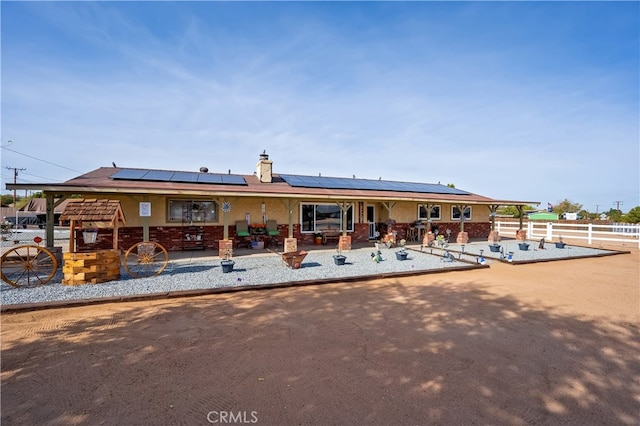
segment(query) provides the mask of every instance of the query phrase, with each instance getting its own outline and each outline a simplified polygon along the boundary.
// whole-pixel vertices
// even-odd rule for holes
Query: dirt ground
[[[362,282],[255,291],[188,298],[102,305],[2,314],[1,417],[2,425],[199,424],[322,425],[364,424],[381,425],[466,424],[638,424],[640,420],[640,335],[639,254],[637,248],[630,254],[528,265],[495,264],[488,269]]]

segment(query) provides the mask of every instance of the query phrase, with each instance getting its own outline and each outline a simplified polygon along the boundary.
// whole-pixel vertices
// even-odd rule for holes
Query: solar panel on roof
[[[244,185],[247,183],[246,182],[242,176],[236,175],[227,174],[225,175],[223,174],[219,176],[223,177],[222,178],[222,182],[225,184],[237,184]]]
[[[202,174],[198,176],[198,182],[201,183],[208,183],[219,184],[223,183],[222,179],[220,174],[212,174],[206,173],[208,174]]]
[[[171,171],[151,170],[139,179],[141,180],[150,181],[171,181],[171,179],[174,174],[175,173]]]
[[[173,182],[184,182],[189,183],[193,182],[194,183],[198,181],[198,173],[190,172],[175,172],[172,177],[171,180]]]
[[[423,183],[376,180],[311,176],[289,175],[280,175],[282,179],[291,186],[296,187],[323,188],[328,189],[343,189],[376,190],[402,192],[431,193],[457,195],[470,195],[470,193],[456,188],[452,188],[444,185]]]
[[[133,180],[138,180],[147,173],[147,170],[128,169],[124,169],[119,171],[111,176],[112,179]]]
[[[214,184],[239,185],[247,185],[243,177],[238,175],[220,174],[197,172],[179,172],[160,170],[136,169],[123,169],[110,176],[112,179],[121,180],[171,182]]]

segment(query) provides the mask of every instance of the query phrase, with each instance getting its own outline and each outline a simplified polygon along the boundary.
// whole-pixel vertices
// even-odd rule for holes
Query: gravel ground
[[[612,254],[616,252],[599,248],[572,246],[559,249],[552,243],[546,243],[544,249],[538,249],[538,242],[530,242],[529,251],[520,251],[516,241],[502,242],[503,254],[491,252],[487,242],[476,242],[464,245],[451,244],[444,248],[425,248],[421,251],[419,245],[410,246],[408,260],[398,261],[395,256],[396,249],[381,249],[383,261],[377,263],[372,261],[373,247],[355,249],[346,253],[347,263],[342,266],[335,265],[333,260],[334,250],[310,250],[299,269],[291,269],[284,265],[279,254],[273,253],[236,257],[234,271],[223,274],[218,257],[196,257],[188,259],[172,259],[163,273],[156,277],[135,279],[127,275],[123,268],[120,281],[72,286],[62,285],[62,271],[58,271],[52,280],[44,286],[33,288],[14,288],[2,282],[0,286],[0,305],[11,305],[126,297],[184,291],[281,284],[285,283],[349,279],[347,278],[428,272],[441,272],[472,267],[479,263],[481,254],[485,259],[487,265],[497,261],[507,261],[506,256],[512,251],[512,263],[556,260]],[[453,261],[444,261],[442,255],[449,251]],[[24,242],[30,241],[33,237],[32,231]]]
[[[66,301],[130,296],[181,291],[277,284],[308,281],[316,281],[366,276],[381,276],[387,274],[396,274],[438,270],[443,271],[470,267],[468,263],[457,261],[445,262],[441,256],[410,250],[407,260],[400,261],[395,258],[395,249],[385,249],[381,251],[383,260],[378,263],[372,261],[373,248],[361,248],[345,253],[347,260],[345,265],[336,266],[333,259],[335,252],[326,250],[313,250],[309,252],[299,269],[291,269],[283,263],[279,254],[273,253],[236,257],[234,271],[223,274],[219,257],[200,257],[184,260],[177,259],[171,260],[162,274],[148,278],[132,278],[122,269],[121,280],[103,283],[72,286],[62,285],[62,274],[60,269],[51,281],[43,286],[32,288],[14,288],[3,282],[0,288],[0,304],[7,305],[67,300]]]

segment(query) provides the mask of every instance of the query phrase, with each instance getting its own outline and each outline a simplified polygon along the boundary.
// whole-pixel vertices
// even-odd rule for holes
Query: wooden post
[[[118,224],[118,219],[117,217],[115,221],[114,219],[113,230],[113,249],[116,250],[118,249],[118,229],[119,231]],[[143,240],[148,243],[148,235],[147,238]],[[147,232],[148,230],[148,224],[147,226]]]
[[[293,218],[294,210],[298,204],[298,202],[294,202],[294,201],[290,199],[289,198],[285,204],[285,201],[281,200],[281,202],[287,210],[288,212],[288,238],[293,238]]]
[[[494,231],[495,229],[495,218],[497,210],[498,209],[500,205],[489,205],[491,222],[491,230]]]
[[[70,225],[69,246],[69,250],[67,250],[71,253],[75,253],[75,230],[76,224],[75,220],[71,219],[70,221]]]
[[[54,228],[55,224],[54,205],[54,194],[50,193],[46,193],[46,217],[45,240],[45,244],[46,248],[53,248],[55,244],[54,241]]]
[[[223,240],[229,240],[229,236],[228,217],[228,212],[227,212],[223,210]],[[227,202],[224,198],[223,203]]]
[[[347,236],[346,223],[347,225],[347,217],[348,209],[354,204],[350,202],[339,202],[335,204],[337,204],[341,210],[341,220],[340,227],[342,231],[342,236]]]
[[[519,230],[522,230],[523,224],[523,205],[516,205],[519,215]]]
[[[148,242],[150,238],[149,236],[150,234],[150,230],[149,232],[150,227],[149,225],[150,221],[150,217],[146,216],[142,216],[143,230],[143,240],[144,242]],[[114,228],[114,233],[118,234],[117,233],[117,223]],[[116,248],[118,247],[113,247]]]

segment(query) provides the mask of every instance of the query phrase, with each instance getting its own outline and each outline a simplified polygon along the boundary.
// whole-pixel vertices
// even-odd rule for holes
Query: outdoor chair
[[[278,228],[277,221],[275,220],[267,220],[266,226],[266,230],[267,234],[270,238],[268,243],[269,245],[274,244],[278,247],[278,242],[277,238],[280,234]]]
[[[237,249],[242,245],[250,249],[251,244],[249,228],[246,221],[236,221],[236,236],[238,240],[237,243]]]

